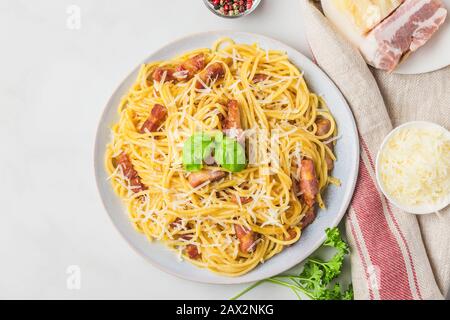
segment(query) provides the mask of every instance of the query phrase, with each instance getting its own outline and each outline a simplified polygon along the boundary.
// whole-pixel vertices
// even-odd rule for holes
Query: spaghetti
[[[179,256],[198,266],[223,275],[238,276],[246,273],[300,239],[302,229],[315,218],[314,205],[324,208],[321,192],[331,183],[339,184],[338,180],[329,175],[334,160],[333,147],[338,135],[334,119],[322,98],[309,91],[302,74],[289,60],[285,53],[271,50],[266,51],[255,45],[238,44],[227,38],[218,40],[210,49],[200,49],[188,52],[171,60],[145,64],[141,67],[137,79],[122,100],[118,109],[119,121],[112,126],[112,142],[108,145],[105,160],[114,190],[126,204],[130,218],[136,229],[146,235],[149,240],[159,240],[178,252]],[[224,121],[228,116],[228,101],[235,101],[240,110],[239,125],[259,142],[255,145],[246,146],[248,163],[242,171],[230,172],[214,163],[205,166],[204,171],[223,173],[216,178],[192,187],[189,177],[194,174],[186,171],[182,161],[183,145],[188,138],[199,132],[215,133],[224,131]],[[205,77],[209,66],[219,66],[224,72],[217,77]],[[307,199],[307,193],[314,189],[318,190]],[[156,121],[151,121],[161,113],[165,114]],[[202,57],[204,64],[198,62],[196,57]]]

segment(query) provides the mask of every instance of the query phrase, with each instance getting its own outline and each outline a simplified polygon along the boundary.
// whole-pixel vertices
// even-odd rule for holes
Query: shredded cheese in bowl
[[[447,206],[450,201],[450,133],[445,129],[435,124],[427,122],[409,122],[392,131],[385,139],[377,157],[377,180],[381,189],[388,199],[395,205],[408,212],[422,214],[436,212]]]

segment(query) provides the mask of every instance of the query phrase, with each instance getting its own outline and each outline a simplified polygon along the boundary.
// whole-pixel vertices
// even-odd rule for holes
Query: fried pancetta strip
[[[316,216],[316,213],[314,205],[313,207],[309,208],[305,215],[301,221],[302,225],[302,229],[306,228],[309,225],[315,220]]]
[[[149,80],[154,80],[160,83],[163,79],[166,81],[174,81],[189,80],[197,73],[205,67],[205,54],[201,53],[197,55],[186,60],[186,61],[175,67],[157,67],[152,74]]]
[[[319,185],[313,162],[310,158],[301,160],[300,177],[300,191],[302,195],[304,201],[309,208],[314,206],[319,189]]]
[[[226,173],[223,171],[202,170],[197,172],[191,173],[188,177],[189,184],[194,188],[208,181],[213,182],[217,181],[225,177]]]
[[[297,235],[297,233],[294,228],[289,228],[287,231],[289,235],[290,236],[285,236],[285,241],[290,241],[294,239]]]
[[[182,222],[181,218],[177,217],[171,224],[170,222],[170,227],[175,228],[179,227],[180,225],[181,227]]]
[[[141,192],[147,188],[143,185],[137,172],[133,167],[133,166],[127,154],[123,152],[118,156],[117,161],[117,165],[121,167],[123,174],[129,181],[130,189],[135,193]]]
[[[197,259],[201,257],[201,254],[200,254],[197,246],[193,244],[188,244],[185,249],[186,254],[192,259]],[[193,237],[193,235],[191,234],[186,234],[179,236],[179,238],[187,241],[191,240]]]
[[[227,104],[227,117],[224,122],[223,126],[224,130],[235,129],[242,129],[241,121],[240,116],[240,112],[239,105],[237,100],[229,100]]]
[[[201,256],[198,249],[196,245],[190,244],[186,246],[185,251],[187,255],[188,255],[190,259],[194,259],[195,260],[200,258]]]
[[[244,204],[250,203],[253,199],[250,197],[238,197],[234,195],[231,196],[231,201],[236,204],[240,204],[239,203],[243,205]]]
[[[197,80],[196,85],[195,84],[196,89],[203,89],[205,88],[204,83],[208,86],[213,82],[218,80],[224,78],[225,74],[225,70],[223,65],[219,62],[215,62],[210,65],[199,74],[200,81]]]
[[[149,116],[148,118],[144,123],[140,131],[140,133],[152,132],[156,132],[161,125],[165,120],[167,116],[167,108],[159,104],[155,104],[151,111]]]
[[[176,72],[174,76],[178,78],[180,80],[188,80],[192,78],[193,76],[205,67],[205,55],[202,53],[190,58],[178,66],[176,68]],[[180,75],[183,74],[184,72],[184,75]]]
[[[318,118],[316,121],[317,129],[316,136],[321,136],[325,135],[330,132],[331,127],[331,121],[325,118]],[[325,158],[325,159],[327,166],[328,171],[331,171],[334,167],[334,162],[333,160],[328,153],[326,153]],[[325,145],[332,151],[334,147],[333,142],[330,142]]]
[[[264,74],[255,74],[255,76],[254,76],[252,81],[256,84],[257,83],[262,82],[268,79],[269,77],[268,75]]]
[[[164,79],[166,81],[173,81],[177,79],[174,75],[175,71],[176,72],[175,68],[165,67],[159,67],[155,69],[151,77],[151,80],[156,80],[154,81],[160,82]]]
[[[223,126],[224,133],[230,138],[234,138],[243,145],[245,141],[245,137],[243,133],[240,115],[240,108],[239,104],[237,100],[229,100],[227,104],[227,117],[224,119]]]
[[[249,253],[254,251],[256,246],[256,233],[240,225],[234,224],[236,235],[239,241],[240,242],[239,247],[242,252]]]

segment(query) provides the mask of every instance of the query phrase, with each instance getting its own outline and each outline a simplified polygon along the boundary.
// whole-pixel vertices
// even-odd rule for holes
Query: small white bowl
[[[400,203],[391,196],[384,187],[381,177],[380,162],[380,157],[388,141],[392,138],[394,134],[405,128],[430,128],[437,129],[445,133],[450,140],[450,132],[443,127],[431,122],[423,121],[411,121],[403,124],[392,130],[384,139],[377,154],[376,161],[376,179],[379,186],[381,190],[388,200],[397,207],[409,213],[418,214],[426,214],[438,212],[448,206],[450,202],[450,194],[445,198],[438,203],[432,205],[408,206]]]

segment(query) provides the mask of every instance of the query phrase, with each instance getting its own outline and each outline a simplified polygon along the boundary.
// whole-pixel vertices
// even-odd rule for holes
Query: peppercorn
[[[254,0],[208,0],[211,4],[214,9],[215,10],[221,14],[229,16],[236,16],[244,13],[246,10],[250,10],[253,6],[253,4]]]

